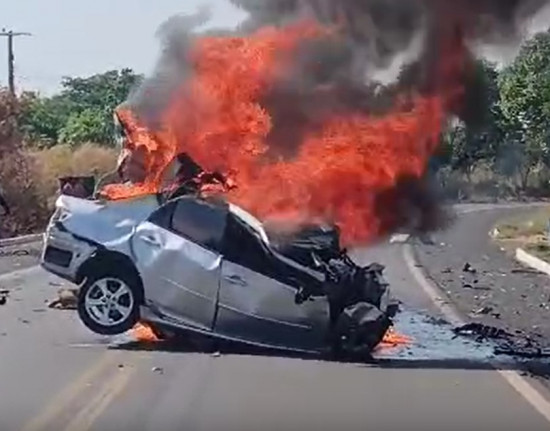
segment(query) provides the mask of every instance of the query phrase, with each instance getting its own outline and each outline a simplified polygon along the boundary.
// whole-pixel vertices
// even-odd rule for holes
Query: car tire
[[[140,316],[140,307],[142,295],[139,279],[130,273],[114,270],[101,272],[87,276],[79,292],[77,307],[78,315],[85,326],[95,333],[103,335],[117,335],[128,331],[138,323]]]

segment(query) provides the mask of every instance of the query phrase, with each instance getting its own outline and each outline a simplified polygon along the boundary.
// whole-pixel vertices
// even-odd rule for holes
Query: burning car
[[[164,200],[158,195],[149,195],[136,199],[113,201],[88,200],[64,195],[59,197],[46,233],[41,265],[48,271],[79,285],[78,313],[83,323],[95,333],[110,335],[124,333],[140,321],[157,328],[187,331],[261,346],[307,352],[369,353],[381,340],[391,325],[391,319],[396,310],[383,275],[383,267],[375,264],[365,267],[357,266],[339,246],[337,230],[320,226],[303,228],[293,234],[277,235],[244,209],[216,198],[205,198],[187,195]]]

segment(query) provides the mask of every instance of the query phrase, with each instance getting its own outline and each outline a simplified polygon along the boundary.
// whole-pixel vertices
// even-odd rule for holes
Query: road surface
[[[547,274],[525,272],[523,267],[510,256],[500,250],[488,238],[487,233],[503,218],[518,216],[529,210],[523,209],[511,209],[503,211],[482,211],[465,215],[450,229],[433,236],[433,244],[419,244],[416,249],[418,259],[433,279],[441,286],[463,314],[471,314],[484,309],[489,312],[475,315],[475,319],[487,324],[522,330],[539,337],[539,342],[550,348],[550,283]],[[462,271],[466,262],[476,269],[474,274]]]
[[[0,274],[0,287],[12,291],[8,303],[0,308],[0,430],[43,431],[133,430],[193,430],[258,431],[308,429],[404,429],[413,426],[424,431],[490,429],[512,429],[548,430],[550,426],[547,394],[534,382],[527,383],[509,366],[503,373],[491,369],[482,350],[471,346],[452,350],[451,342],[438,340],[437,329],[418,320],[402,324],[399,328],[416,336],[417,350],[394,353],[398,359],[378,366],[330,363],[305,358],[236,354],[109,349],[109,339],[92,334],[79,323],[73,311],[48,310],[46,302],[54,297],[62,282],[26,261],[18,272]],[[355,254],[362,261],[376,260],[387,265],[387,275],[395,293],[404,301],[407,310],[426,310],[436,317],[440,312],[421,285],[411,276],[411,263],[405,261],[401,244],[384,244]]]

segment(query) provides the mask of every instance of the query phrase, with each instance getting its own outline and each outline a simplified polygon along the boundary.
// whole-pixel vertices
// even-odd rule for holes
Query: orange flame
[[[148,342],[152,343],[160,341],[158,337],[155,334],[152,328],[148,325],[139,321],[131,330],[130,333],[133,338],[138,342]]]
[[[442,124],[450,107],[461,95],[455,76],[459,73],[464,55],[460,44],[442,48],[445,55],[439,68],[437,87],[430,96],[409,95],[409,104],[399,103],[392,114],[381,117],[369,116],[360,112],[334,116],[325,121],[320,128],[305,135],[293,160],[271,161],[267,159],[267,137],[272,128],[272,118],[260,102],[261,97],[289,70],[299,47],[305,41],[339,36],[316,22],[307,21],[281,28],[264,28],[247,37],[206,37],[196,40],[189,59],[195,72],[191,80],[185,83],[164,113],[160,130],[152,132],[141,127],[129,111],[121,113],[132,131],[130,141],[147,148],[149,156],[146,182],[132,187],[116,185],[107,187],[103,192],[111,199],[123,198],[159,191],[166,168],[178,153],[186,152],[208,170],[219,170],[229,174],[238,186],[228,193],[228,199],[264,219],[284,213],[299,213],[308,218],[330,219],[340,226],[344,245],[349,246],[374,240],[388,229],[387,218],[394,217],[395,208],[386,208],[383,215],[375,204],[380,194],[390,189],[404,176],[419,178],[424,174],[430,157],[437,148]],[[443,43],[456,43],[450,38]]]
[[[383,339],[380,344],[376,348],[376,350],[382,350],[412,345],[413,339],[410,337],[397,333],[394,328],[390,328],[385,334]]]

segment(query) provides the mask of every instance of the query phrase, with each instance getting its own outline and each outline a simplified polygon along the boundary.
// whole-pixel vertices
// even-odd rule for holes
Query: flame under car
[[[47,230],[41,264],[46,270],[79,285],[78,312],[84,325],[96,333],[110,335],[126,332],[140,321],[157,328],[186,331],[272,348],[318,353],[367,354],[380,342],[391,325],[396,309],[383,276],[383,267],[375,264],[364,267],[356,265],[339,246],[338,229],[319,225],[303,227],[291,234],[278,235],[241,208],[221,200],[186,196],[164,201],[157,194],[140,198],[112,202],[87,200],[68,196],[60,196]]]

